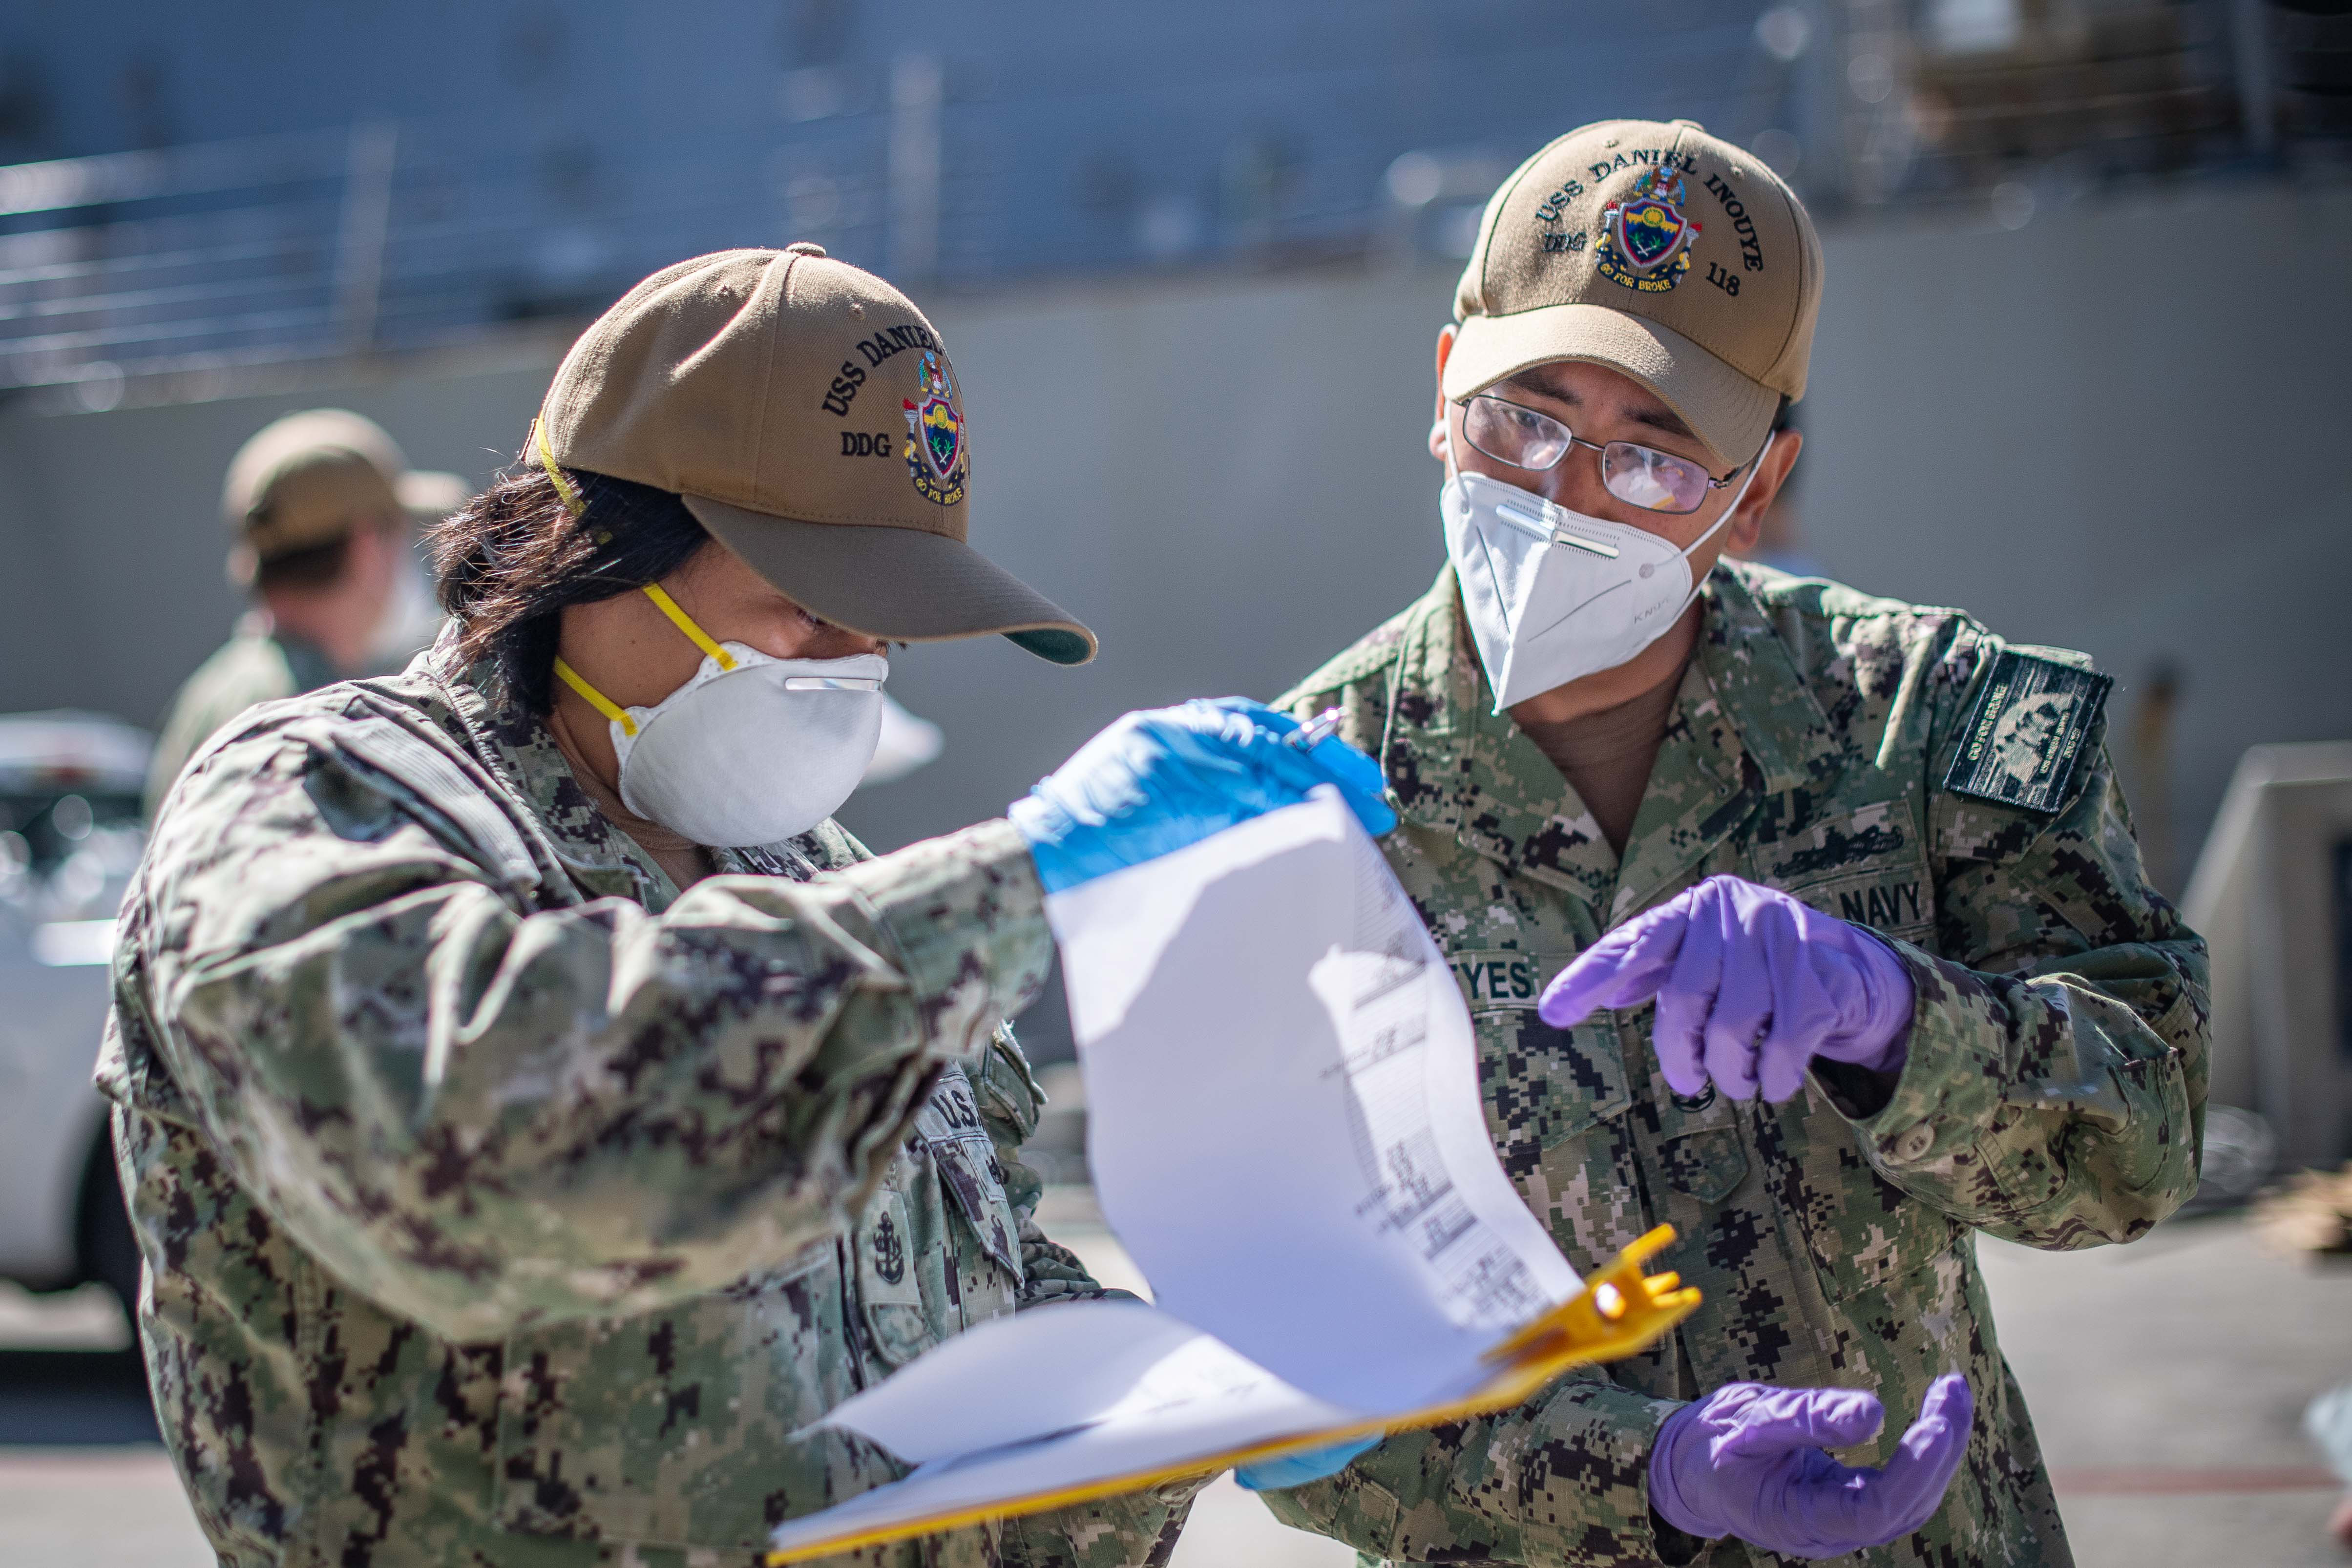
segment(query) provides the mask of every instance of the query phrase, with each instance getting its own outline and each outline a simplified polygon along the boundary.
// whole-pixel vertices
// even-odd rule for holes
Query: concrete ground
[[[2260,1251],[2241,1221],[2227,1218],[2171,1224],[2134,1247],[2054,1257],[1987,1240],[1980,1246],[2001,1334],[2042,1432],[2079,1562],[2086,1568],[2224,1564],[2231,1568],[2299,1568],[2352,1564],[2322,1533],[2336,1492],[2299,1429],[2301,1409],[2320,1388],[2352,1378],[2352,1267],[2324,1268]],[[121,1321],[98,1291],[38,1301],[0,1290],[0,1563],[57,1568],[196,1568],[210,1563],[143,1410],[135,1363],[121,1349]],[[1178,1568],[1344,1568],[1353,1555],[1333,1543],[1281,1528],[1226,1477],[1204,1493],[1177,1554]],[[1047,1227],[1076,1246],[1108,1282],[1139,1283],[1081,1190],[1053,1194]]]
[[[2259,1568],[2352,1563],[2323,1533],[2339,1490],[2300,1427],[2303,1410],[2320,1390],[2352,1379],[2352,1267],[2276,1256],[2258,1247],[2240,1219],[2175,1221],[2134,1246],[2054,1256],[1986,1239],[1979,1246],[2001,1342],[2023,1388],[2056,1483],[2063,1513],[2083,1568],[2123,1568],[2128,1564],[2228,1564]]]

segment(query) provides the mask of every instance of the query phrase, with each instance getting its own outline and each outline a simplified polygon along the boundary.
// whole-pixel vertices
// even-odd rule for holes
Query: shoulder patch
[[[1946,789],[2039,812],[2054,812],[2063,800],[2078,763],[2083,741],[2099,716],[2113,682],[2110,676],[2008,648],[1998,655],[1970,715],[1962,743],[1943,780]]]

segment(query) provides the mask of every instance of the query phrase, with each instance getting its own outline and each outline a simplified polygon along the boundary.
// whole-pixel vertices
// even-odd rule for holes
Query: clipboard
[[[1169,1482],[1364,1437],[1430,1427],[1517,1406],[1576,1366],[1617,1360],[1640,1352],[1689,1316],[1700,1303],[1700,1291],[1682,1285],[1676,1272],[1646,1273],[1643,1267],[1675,1240],[1673,1227],[1661,1225],[1639,1239],[1586,1280],[1586,1290],[1514,1332],[1486,1354],[1495,1369],[1486,1382],[1461,1399],[1380,1420],[1322,1427],[1150,1468],[971,1506],[925,1513],[802,1541],[765,1555],[772,1568],[1006,1518],[1028,1515],[1127,1494]]]

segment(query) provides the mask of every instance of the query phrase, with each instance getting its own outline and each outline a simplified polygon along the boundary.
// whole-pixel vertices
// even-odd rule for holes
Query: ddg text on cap
[[[533,439],[545,461],[676,492],[705,527],[777,589],[824,619],[870,636],[917,643],[998,632],[1056,664],[1081,664],[1094,656],[1094,635],[1066,612],[971,549],[966,536],[972,456],[961,389],[939,335],[913,303],[888,284],[803,242],[779,250],[739,249],[681,261],[642,281],[590,327],[566,355],[547,393]]]

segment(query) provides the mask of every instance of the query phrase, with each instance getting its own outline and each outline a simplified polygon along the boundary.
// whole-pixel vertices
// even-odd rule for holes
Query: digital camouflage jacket
[[[1705,1293],[1696,1315],[1649,1354],[1575,1375],[1511,1413],[1390,1439],[1329,1480],[1266,1495],[1278,1517],[1394,1561],[1617,1566],[1683,1557],[1694,1543],[1654,1536],[1645,1479],[1654,1433],[1678,1404],[1737,1380],[1870,1388],[1889,1411],[1882,1437],[1840,1458],[1882,1464],[1934,1375],[1959,1367],[1975,1385],[1977,1418],[1966,1460],[1938,1515],[1910,1538],[1843,1561],[1875,1564],[2065,1564],[2070,1557],[2026,1408],[2000,1355],[1974,1252],[1978,1230],[2048,1249],[2132,1240],[2194,1189],[2208,1025],[2204,946],[2147,883],[2103,744],[2104,683],[2077,653],[2011,647],[1958,612],[1911,606],[1747,565],[1725,565],[1705,584],[1703,630],[1622,862],[1554,767],[1493,703],[1446,571],[1427,596],[1281,699],[1299,715],[1340,706],[1345,737],[1380,759],[1403,824],[1383,847],[1459,977],[1475,1020],[1486,1114],[1501,1161],[1572,1263],[1591,1268],[1661,1221],[1681,1237],[1664,1262]],[[1815,1075],[1784,1105],[1672,1094],[1653,1056],[1646,1005],[1555,1031],[1533,1009],[1547,981],[1605,930],[1715,873],[1769,884],[1894,938],[1918,994],[1906,1064],[1890,1094]],[[1777,1559],[1727,1539],[1709,1563]]]
[[[721,854],[725,871],[682,894],[587,801],[544,728],[441,644],[398,677],[338,685],[255,711],[201,754],[171,793],[120,922],[114,1012],[98,1078],[114,1103],[120,1166],[147,1267],[141,1331],[163,1432],[205,1531],[229,1567],[751,1563],[773,1524],[893,1479],[894,1463],[860,1439],[803,1427],[946,1335],[1015,1309],[1098,1291],[1031,1220],[1040,1186],[1014,1155],[1037,1117],[1038,1092],[1003,1019],[1037,993],[1052,950],[1026,844],[1002,821],[875,860],[830,822],[790,843]],[[1163,1560],[1182,1521],[1178,1505],[1144,1497],[857,1552],[859,1563],[1102,1568]]]

